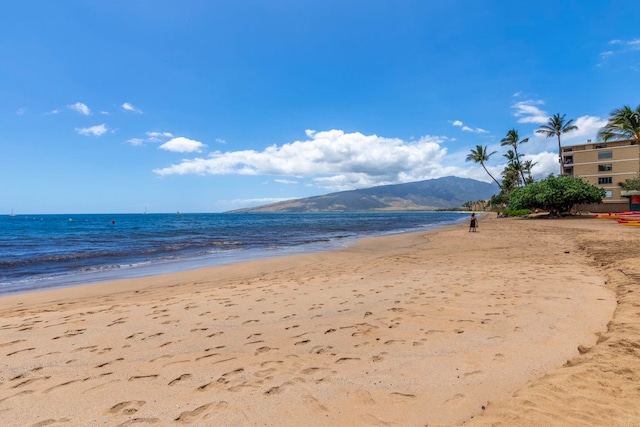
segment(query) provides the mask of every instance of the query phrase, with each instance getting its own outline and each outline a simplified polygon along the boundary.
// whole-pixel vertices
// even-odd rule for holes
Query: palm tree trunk
[[[485,171],[493,180],[499,187],[502,191],[503,189],[503,188],[499,182],[492,176],[485,166],[483,162],[481,162],[481,164]]]
[[[524,176],[524,172],[522,168],[521,162],[520,162],[516,146],[514,144],[514,150],[516,157],[516,164],[520,173],[522,180],[522,185],[525,186],[526,186],[526,181]]]
[[[559,156],[560,171],[559,175],[563,175],[564,169],[562,153],[561,142],[560,134],[559,132],[557,136],[558,140]]]

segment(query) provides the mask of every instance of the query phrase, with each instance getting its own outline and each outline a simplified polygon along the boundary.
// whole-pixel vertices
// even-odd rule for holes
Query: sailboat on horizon
[[[12,207],[11,211],[12,212],[8,215],[12,217],[15,216],[13,209]]]

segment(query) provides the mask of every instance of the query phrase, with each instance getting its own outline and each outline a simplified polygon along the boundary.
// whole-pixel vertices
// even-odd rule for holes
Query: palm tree
[[[534,181],[532,174],[532,169],[537,163],[538,162],[533,162],[533,160],[527,160],[523,162],[523,168],[527,173],[527,179],[525,183],[527,185],[533,183]]]
[[[475,163],[480,163],[486,172],[500,188],[502,191],[502,186],[491,174],[487,169],[485,165],[485,161],[486,163],[492,155],[496,153],[495,151],[491,153],[487,153],[487,146],[477,145],[475,150],[472,149],[470,154],[466,156],[466,161],[472,161]]]
[[[521,179],[521,170],[518,164],[518,160],[515,154],[514,150],[509,149],[503,156],[507,159],[508,163],[502,173],[502,185],[504,190],[509,193],[514,189],[521,186],[523,181]],[[522,157],[522,154],[518,155]]]
[[[525,181],[524,173],[523,172],[520,161],[520,156],[517,151],[517,146],[525,143],[529,141],[529,138],[525,138],[519,141],[519,135],[517,130],[512,129],[507,132],[507,136],[501,140],[501,146],[510,145],[513,147],[515,155],[515,160],[514,164],[516,169],[520,172],[522,179],[523,184]]]
[[[579,128],[571,123],[573,123],[573,118],[565,122],[565,115],[561,115],[558,113],[551,117],[546,125],[542,125],[535,133],[544,134],[547,138],[557,136],[560,168],[560,175],[563,175],[563,163],[561,143],[561,134],[576,130]]]
[[[628,106],[624,106],[611,112],[607,123],[598,133],[598,137],[604,141],[613,140],[620,140],[624,139],[640,141],[640,104],[634,111]]]

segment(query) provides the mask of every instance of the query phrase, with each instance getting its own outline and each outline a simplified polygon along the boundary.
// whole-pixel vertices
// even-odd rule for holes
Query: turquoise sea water
[[[451,212],[378,212],[374,213],[336,213],[272,214],[241,213],[235,214],[165,214],[21,215],[0,217],[0,294],[4,294],[98,282],[122,278],[137,277],[213,265],[299,253],[315,252],[345,246],[356,239],[410,231],[422,230],[454,223],[466,218],[467,214]]]

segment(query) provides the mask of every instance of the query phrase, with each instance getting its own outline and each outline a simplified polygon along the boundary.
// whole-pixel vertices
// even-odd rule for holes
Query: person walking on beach
[[[470,220],[470,225],[469,232],[474,231],[472,232],[476,232],[478,224],[477,219],[474,212],[473,214],[472,212]]]

